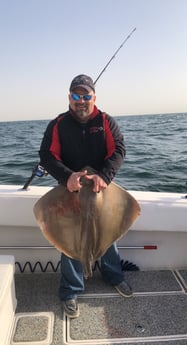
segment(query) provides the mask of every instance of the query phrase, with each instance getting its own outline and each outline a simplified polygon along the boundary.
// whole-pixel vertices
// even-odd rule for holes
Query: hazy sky
[[[0,0],[0,40],[1,44],[0,61],[1,72],[0,77],[1,98],[0,107],[0,121],[12,120],[49,119],[68,109],[68,96],[70,81],[78,74],[84,73],[89,75],[95,80],[101,71],[130,32],[136,27],[136,31],[120,50],[99,80],[96,86],[97,106],[112,115],[182,112],[187,112],[187,0],[68,0]]]

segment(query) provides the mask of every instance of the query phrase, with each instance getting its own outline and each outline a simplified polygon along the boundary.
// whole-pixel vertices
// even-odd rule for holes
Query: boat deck
[[[127,280],[132,286],[134,293],[133,298],[124,298],[118,294],[114,288],[105,284],[102,280],[99,270],[97,268],[93,273],[93,277],[85,281],[85,292],[79,296],[80,315],[79,318],[71,320],[63,315],[58,297],[58,290],[60,275],[59,273],[16,273],[15,279],[17,303],[15,327],[13,332],[11,344],[16,345],[46,345],[50,344],[55,345],[73,344],[90,345],[98,344],[109,345],[126,344],[131,345],[135,344],[152,345],[187,345],[187,270],[141,271],[126,271],[125,274]]]

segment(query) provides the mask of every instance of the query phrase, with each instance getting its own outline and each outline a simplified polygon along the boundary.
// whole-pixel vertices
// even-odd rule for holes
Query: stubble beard
[[[76,115],[79,120],[82,121],[87,120],[90,114],[89,115],[89,111],[88,108],[83,108],[85,109],[76,109],[75,112]]]

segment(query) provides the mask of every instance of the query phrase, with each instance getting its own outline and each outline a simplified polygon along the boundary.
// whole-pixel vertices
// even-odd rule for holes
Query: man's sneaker
[[[65,313],[69,318],[76,318],[78,317],[80,313],[78,304],[76,299],[71,299],[63,301],[62,302],[62,306]]]
[[[131,297],[133,294],[132,289],[128,284],[127,282],[123,281],[121,283],[113,287],[119,292],[119,294],[125,297]]]

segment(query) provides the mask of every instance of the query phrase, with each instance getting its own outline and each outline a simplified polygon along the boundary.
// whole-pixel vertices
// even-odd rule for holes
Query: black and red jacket
[[[96,170],[99,176],[101,176],[106,183],[109,184],[122,164],[125,156],[125,146],[123,136],[116,122],[112,117],[105,113],[103,113],[94,106],[94,110],[89,119],[84,125],[75,119],[71,110],[59,115],[59,116],[50,122],[45,132],[41,145],[39,153],[40,155],[41,165],[60,183],[66,185],[68,179],[72,172],[79,171],[86,166],[89,166]]]

